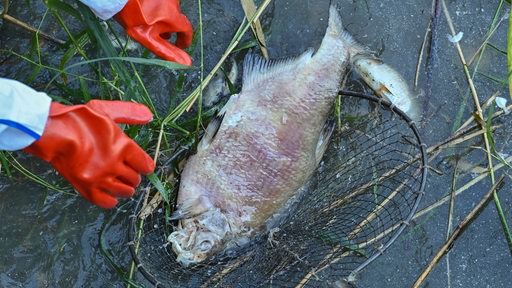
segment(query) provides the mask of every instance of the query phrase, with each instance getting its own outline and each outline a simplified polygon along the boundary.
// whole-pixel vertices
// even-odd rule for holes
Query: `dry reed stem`
[[[467,64],[459,42],[455,42],[455,46],[458,54],[466,76],[474,102],[476,109],[476,113],[479,119],[484,119],[482,112],[482,110],[476,89],[473,82],[469,72],[468,66]],[[492,172],[493,165],[490,146],[488,136],[486,132],[483,135],[485,146],[487,153],[487,157],[489,168]],[[449,28],[453,36],[456,36],[456,31],[453,25],[453,23],[445,2],[446,1],[442,0],[443,10],[447,19]],[[491,180],[494,185],[495,180],[493,172],[491,175]],[[485,125],[482,125],[482,129],[485,129]]]
[[[474,119],[480,124],[482,129],[486,130],[486,124],[483,120],[484,118],[476,89],[472,80],[467,63],[466,63],[464,55],[460,46],[459,42],[455,42],[455,46],[458,54],[471,91],[476,109]],[[496,193],[493,193],[493,197],[503,229],[505,233],[510,252],[512,252],[512,237],[498,197]],[[483,136],[489,171],[490,171],[489,175],[491,179],[491,182],[494,186],[495,178],[491,151],[491,147],[488,133],[483,133]],[[455,29],[448,10],[446,6],[445,0],[442,1],[443,10],[447,19],[448,25],[452,34],[455,35]]]
[[[501,94],[499,91],[497,91],[487,100],[482,104],[482,109],[486,109],[495,99],[497,96]],[[470,116],[466,121],[466,122],[459,127],[456,131],[457,132],[463,129],[473,122],[474,120],[474,116]],[[485,122],[485,119],[484,120]]]
[[[260,48],[262,54],[264,58],[268,60],[269,58],[268,52],[266,47],[266,43],[262,27],[259,18],[255,18],[251,23],[251,28]],[[241,2],[246,18],[250,20],[252,16],[256,14],[256,6],[253,0],[241,0]]]
[[[494,184],[481,200],[465,218],[459,224],[448,240],[445,243],[431,261],[427,267],[419,277],[412,287],[415,288],[419,287],[424,280],[441,258],[449,249],[449,248],[458,237],[462,233],[465,228],[478,214],[488,201],[496,192],[497,187],[501,184],[504,178],[504,173]]]
[[[60,45],[65,45],[66,41],[59,39],[41,31],[29,25],[24,22],[17,19],[7,14],[7,11],[4,12],[0,7],[0,18],[2,18],[9,22],[37,35],[39,35],[46,39],[56,43]]]
[[[428,41],[428,36],[429,34],[432,21],[429,21],[429,23],[427,26],[419,53],[417,62],[414,80],[414,89],[417,89],[422,60],[427,41]]]
[[[497,29],[506,18],[510,16],[509,13],[505,13],[495,26],[490,32],[489,34],[484,40],[480,46],[473,55],[471,59],[468,61],[468,65],[471,65],[475,60],[478,56],[478,55],[483,49],[489,41],[489,40],[494,33],[495,33]]]
[[[198,90],[196,96],[192,100],[189,105],[186,109],[186,111],[189,111],[196,100],[199,97],[200,93],[208,84],[220,68],[227,58],[238,44],[242,38],[238,38],[229,46],[213,69],[204,79],[200,87],[198,87],[201,91]],[[257,10],[255,14],[250,18],[248,18],[248,21],[252,21],[255,19],[259,19],[262,13],[271,1],[272,0],[265,0]]]

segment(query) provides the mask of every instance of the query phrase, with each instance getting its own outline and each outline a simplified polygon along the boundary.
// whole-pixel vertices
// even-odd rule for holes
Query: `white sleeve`
[[[105,20],[110,18],[120,11],[126,4],[128,0],[109,0],[111,1],[105,0],[78,0],[81,2],[90,7],[91,9],[100,19]]]
[[[18,150],[26,147],[36,140],[40,138],[44,130],[49,114],[51,99],[46,93],[38,92],[22,83],[14,80],[0,78],[0,150]]]

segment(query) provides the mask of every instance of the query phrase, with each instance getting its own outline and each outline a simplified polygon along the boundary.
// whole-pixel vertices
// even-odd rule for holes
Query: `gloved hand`
[[[192,41],[193,32],[191,24],[185,15],[180,13],[179,0],[128,0],[127,5],[113,17],[125,28],[127,34],[134,39],[150,50],[160,58],[186,65],[191,65],[192,61],[189,55],[181,49],[189,47]],[[172,36],[172,33],[177,33],[177,37],[175,42],[175,46],[166,40]]]
[[[104,208],[112,208],[118,203],[116,197],[132,197],[134,189],[141,181],[141,174],[151,173],[155,167],[153,160],[134,141],[128,137],[116,123],[135,124],[143,124],[152,120],[152,114],[145,105],[128,102],[118,101],[93,100],[84,105],[67,106],[55,102],[51,102],[50,114],[42,137],[24,150],[52,164],[57,171],[64,177],[87,199],[95,204]]]

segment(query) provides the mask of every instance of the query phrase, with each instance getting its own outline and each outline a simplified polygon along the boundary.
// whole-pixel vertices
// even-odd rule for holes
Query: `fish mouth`
[[[218,209],[214,209],[201,214],[192,218],[186,219],[181,219],[176,230],[171,233],[168,237],[168,242],[170,242],[173,250],[177,256],[176,260],[185,267],[187,267],[192,264],[198,264],[210,259],[218,252],[222,249],[222,246],[230,232],[230,227],[226,218]]]
[[[202,231],[179,230],[174,232],[169,235],[168,240],[171,244],[173,250],[177,256],[176,260],[185,267],[195,264],[201,263],[209,259],[216,251],[222,240],[219,236],[212,232]]]

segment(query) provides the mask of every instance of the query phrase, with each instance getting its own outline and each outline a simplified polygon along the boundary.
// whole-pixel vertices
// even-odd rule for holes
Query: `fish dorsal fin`
[[[260,83],[284,72],[299,66],[305,63],[311,59],[314,49],[310,48],[297,57],[293,57],[276,60],[267,60],[260,56],[250,52],[245,56],[243,75],[243,85],[242,90],[256,88],[261,88]]]
[[[208,125],[202,138],[198,145],[197,150],[204,150],[210,145],[218,131],[221,124],[223,120],[225,113],[225,109],[223,109],[216,113]]]

